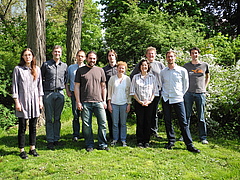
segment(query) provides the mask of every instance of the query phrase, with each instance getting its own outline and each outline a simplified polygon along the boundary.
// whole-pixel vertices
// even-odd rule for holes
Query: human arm
[[[210,81],[210,75],[211,74],[207,73],[205,75],[205,87],[207,88],[208,85]]]
[[[106,89],[106,83],[105,82],[101,82],[100,86],[101,84],[101,93],[103,101],[104,107],[105,110],[107,108],[106,99],[107,90]]]
[[[80,100],[80,83],[75,82],[74,89],[74,93],[76,100],[76,106],[78,110],[82,111],[83,107]]]

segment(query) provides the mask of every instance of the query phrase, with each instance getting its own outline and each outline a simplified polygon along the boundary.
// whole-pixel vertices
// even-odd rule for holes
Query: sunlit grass
[[[127,136],[128,147],[122,147],[120,142],[116,147],[111,147],[110,152],[95,150],[90,153],[86,152],[83,138],[78,142],[72,142],[72,123],[71,108],[65,108],[62,118],[61,141],[66,144],[62,147],[58,147],[53,151],[47,149],[45,139],[45,127],[39,127],[37,134],[37,147],[40,157],[35,158],[30,156],[28,160],[20,160],[17,144],[17,128],[13,127],[7,131],[0,131],[0,179],[79,179],[114,179],[118,180],[125,179],[157,179],[161,180],[176,179],[192,179],[196,180],[205,179],[240,179],[240,162],[240,149],[239,140],[226,140],[209,137],[209,145],[204,145],[196,141],[194,142],[195,146],[201,150],[200,154],[191,153],[187,151],[183,142],[177,142],[173,150],[167,150],[163,148],[166,141],[166,137],[163,126],[160,129],[160,135],[165,138],[161,140],[153,138],[150,144],[152,148],[142,149],[136,147],[135,128],[134,119],[128,125],[128,138]],[[96,120],[94,117],[94,133],[96,138],[97,129]],[[25,148],[28,152],[28,147]]]

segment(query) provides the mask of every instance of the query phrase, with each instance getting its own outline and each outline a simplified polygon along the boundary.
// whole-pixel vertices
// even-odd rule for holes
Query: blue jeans
[[[189,127],[190,125],[190,120],[192,112],[193,103],[195,102],[197,114],[198,119],[199,135],[200,140],[206,140],[207,136],[207,132],[206,123],[204,115],[206,101],[206,97],[204,93],[195,93],[187,92],[184,96],[184,100],[186,112],[186,116],[188,123]]]
[[[169,101],[164,102],[164,100],[162,100],[162,104],[164,116],[165,125],[167,136],[169,143],[173,143],[176,141],[174,129],[172,123],[172,111],[173,107],[177,116],[180,127],[181,133],[183,137],[184,142],[186,145],[187,146],[192,146],[192,139],[188,124],[186,119],[184,103],[182,102],[177,103],[173,104],[169,104]]]
[[[80,125],[79,118],[81,114],[79,110],[76,107],[76,99],[73,91],[70,93],[72,94],[71,97],[72,109],[73,119],[72,123],[73,133],[73,137],[78,137],[79,139],[80,135]]]
[[[119,131],[120,133],[121,142],[122,141],[126,141],[127,132],[127,128],[126,123],[128,113],[126,112],[127,104],[121,105],[112,104],[112,117],[113,123],[112,127],[113,135],[113,140],[116,140],[116,142],[119,138]],[[120,124],[120,132],[119,130],[119,123]]]
[[[83,132],[85,140],[86,148],[92,148],[94,147],[94,143],[92,127],[92,113],[94,113],[97,119],[98,127],[98,143],[100,148],[107,147],[106,130],[106,115],[104,107],[102,102],[83,102],[82,105],[83,105],[83,109],[81,113],[81,115],[83,123]]]
[[[63,91],[57,92],[46,91],[45,93],[44,91],[44,96],[43,100],[45,113],[46,125],[46,139],[48,142],[52,142],[57,141],[60,139],[60,134],[61,124],[60,120],[62,111],[64,106],[64,96]]]

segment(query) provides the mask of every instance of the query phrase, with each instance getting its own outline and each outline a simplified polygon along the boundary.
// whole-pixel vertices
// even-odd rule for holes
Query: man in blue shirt
[[[73,133],[73,141],[77,142],[80,137],[80,124],[79,122],[80,112],[76,107],[76,100],[74,94],[74,85],[75,77],[77,69],[83,66],[85,66],[84,61],[86,57],[85,53],[83,50],[79,50],[76,55],[76,57],[77,63],[75,64],[70,65],[68,68],[68,73],[67,80],[70,85],[70,88],[67,84],[66,86],[66,90],[68,97],[71,97],[72,107],[73,119],[72,123]]]
[[[176,55],[174,51],[168,51],[166,54],[166,59],[169,66],[162,70],[160,74],[161,78],[162,88],[162,95],[163,99],[162,104],[165,124],[168,141],[168,144],[164,147],[167,149],[172,149],[176,140],[174,131],[172,123],[172,107],[175,110],[179,123],[184,142],[187,147],[187,150],[193,152],[197,153],[201,152],[192,145],[192,139],[191,135],[186,118],[185,111],[184,102],[183,97],[187,90],[189,86],[188,75],[186,69],[177,65],[175,62],[176,58]]]

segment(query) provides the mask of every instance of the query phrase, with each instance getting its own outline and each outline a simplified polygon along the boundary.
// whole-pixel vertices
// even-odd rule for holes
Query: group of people
[[[79,50],[76,54],[76,63],[69,66],[65,63],[61,61],[62,50],[61,46],[57,45],[53,47],[52,54],[53,58],[43,63],[40,69],[36,64],[35,56],[32,50],[28,48],[21,53],[20,63],[15,68],[13,74],[13,98],[15,102],[16,115],[19,119],[18,140],[18,145],[20,149],[20,157],[27,160],[28,156],[24,149],[25,141],[26,122],[29,120],[29,141],[30,149],[28,155],[39,156],[35,149],[36,141],[36,127],[37,119],[40,115],[40,111],[44,106],[45,114],[47,148],[52,150],[60,144],[61,115],[64,105],[64,94],[63,90],[66,88],[67,97],[71,97],[73,118],[72,124],[73,132],[73,140],[76,141],[83,136],[85,140],[86,151],[90,152],[94,150],[94,140],[92,126],[92,118],[93,112],[97,119],[98,131],[98,150],[109,150],[107,138],[107,125],[108,125],[110,144],[114,147],[120,140],[123,146],[127,146],[127,131],[126,120],[133,100],[134,110],[136,114],[136,127],[137,147],[146,148],[150,146],[150,136],[161,138],[158,134],[158,107],[161,96],[166,131],[168,142],[165,147],[167,149],[172,149],[176,140],[172,122],[172,109],[174,109],[179,122],[182,138],[186,146],[188,151],[199,153],[201,151],[193,146],[192,138],[189,128],[193,104],[195,101],[199,124],[199,133],[200,139],[203,144],[208,144],[207,137],[206,123],[204,116],[204,109],[206,101],[205,92],[210,78],[208,64],[199,60],[200,50],[197,48],[192,48],[189,53],[193,60],[181,67],[176,64],[176,55],[174,51],[168,51],[166,54],[167,68],[160,62],[155,60],[156,56],[156,48],[150,46],[146,50],[146,59],[141,60],[135,67],[129,78],[126,74],[127,68],[127,63],[122,61],[117,61],[117,53],[113,50],[109,50],[107,54],[108,65],[102,68],[96,66],[97,59],[97,55],[93,50],[85,54],[84,50]],[[82,120],[82,135],[80,132],[80,116]]]

